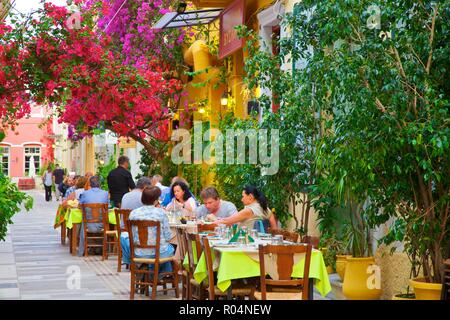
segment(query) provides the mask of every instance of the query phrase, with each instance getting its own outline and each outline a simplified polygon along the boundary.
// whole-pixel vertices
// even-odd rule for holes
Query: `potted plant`
[[[296,37],[294,47],[299,48],[298,57],[307,68],[297,71],[298,77],[305,79],[305,85],[314,81],[313,103],[320,104],[321,116],[329,118],[324,131],[329,133],[317,147],[319,165],[322,175],[338,190],[347,190],[356,203],[370,199],[361,213],[366,217],[363,221],[372,227],[395,220],[384,243],[388,244],[397,241],[403,243],[406,253],[412,257],[414,266],[421,269],[422,277],[410,279],[417,299],[438,299],[443,277],[443,261],[447,254],[444,249],[450,239],[450,129],[448,120],[450,116],[449,99],[450,86],[446,76],[450,70],[450,61],[448,57],[450,29],[446,28],[450,13],[444,4],[434,1],[423,1],[419,7],[406,2],[383,2],[383,18],[380,27],[383,32],[368,29],[366,23],[373,13],[364,1],[345,1],[319,2],[307,0],[295,4],[296,13],[289,17],[293,33]],[[330,12],[345,12],[340,19],[329,20]],[[357,220],[363,216],[356,214]]]
[[[322,237],[320,243],[320,249],[322,253],[324,260],[325,264],[327,267],[327,272],[330,274],[334,272],[334,271],[338,272],[338,267],[340,267],[337,260],[338,253],[342,250],[342,242],[333,237],[325,238]]]
[[[381,298],[381,289],[378,285],[381,279],[375,279],[371,280],[371,277],[377,277],[375,260],[372,254],[371,246],[370,229],[364,209],[363,203],[349,201],[348,210],[348,220],[345,225],[344,230],[344,242],[347,252],[351,252],[352,256],[346,258],[345,271],[343,282],[343,294],[349,299],[375,300]]]

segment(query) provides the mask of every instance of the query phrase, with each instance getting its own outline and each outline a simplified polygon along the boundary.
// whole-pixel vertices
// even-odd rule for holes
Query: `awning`
[[[211,9],[207,9],[194,11],[189,11],[182,13],[175,12],[171,12],[164,14],[156,24],[151,29],[158,29],[175,28],[193,26],[208,24],[212,23],[216,19],[218,18],[222,10],[221,8],[215,8]]]

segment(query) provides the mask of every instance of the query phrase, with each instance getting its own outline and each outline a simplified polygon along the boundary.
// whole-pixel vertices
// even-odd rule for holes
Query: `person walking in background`
[[[129,158],[125,156],[120,156],[118,160],[118,167],[114,169],[108,174],[107,179],[108,186],[110,194],[110,198],[113,206],[114,207],[120,208],[122,199],[125,194],[132,190],[136,188],[136,187],[131,174],[129,170]]]
[[[55,196],[57,201],[58,201],[65,195],[61,194],[60,187],[60,186],[63,182],[65,177],[65,171],[58,165],[60,164],[56,164],[55,170],[53,172],[53,177],[55,185]]]
[[[47,202],[51,200],[52,198],[52,191],[53,179],[53,175],[52,170],[50,166],[48,166],[47,171],[43,174],[42,179],[44,185],[45,191],[45,199]]]

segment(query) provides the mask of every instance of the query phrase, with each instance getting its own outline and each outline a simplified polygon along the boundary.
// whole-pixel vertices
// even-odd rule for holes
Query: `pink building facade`
[[[1,169],[4,174],[12,178],[28,177],[31,162],[34,162],[36,176],[38,175],[40,168],[45,167],[50,163],[54,161],[54,142],[52,124],[52,120],[47,120],[47,115],[44,107],[34,106],[31,114],[29,118],[20,120],[14,132],[10,130],[6,133],[6,138],[0,142],[0,151]]]

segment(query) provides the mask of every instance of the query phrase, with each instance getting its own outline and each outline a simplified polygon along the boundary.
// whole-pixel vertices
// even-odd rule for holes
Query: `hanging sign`
[[[234,27],[246,24],[245,23],[245,0],[236,0],[225,9],[222,12],[220,16],[220,28],[219,51],[219,59],[222,59],[228,56],[244,46],[244,39],[238,37],[237,31]]]

